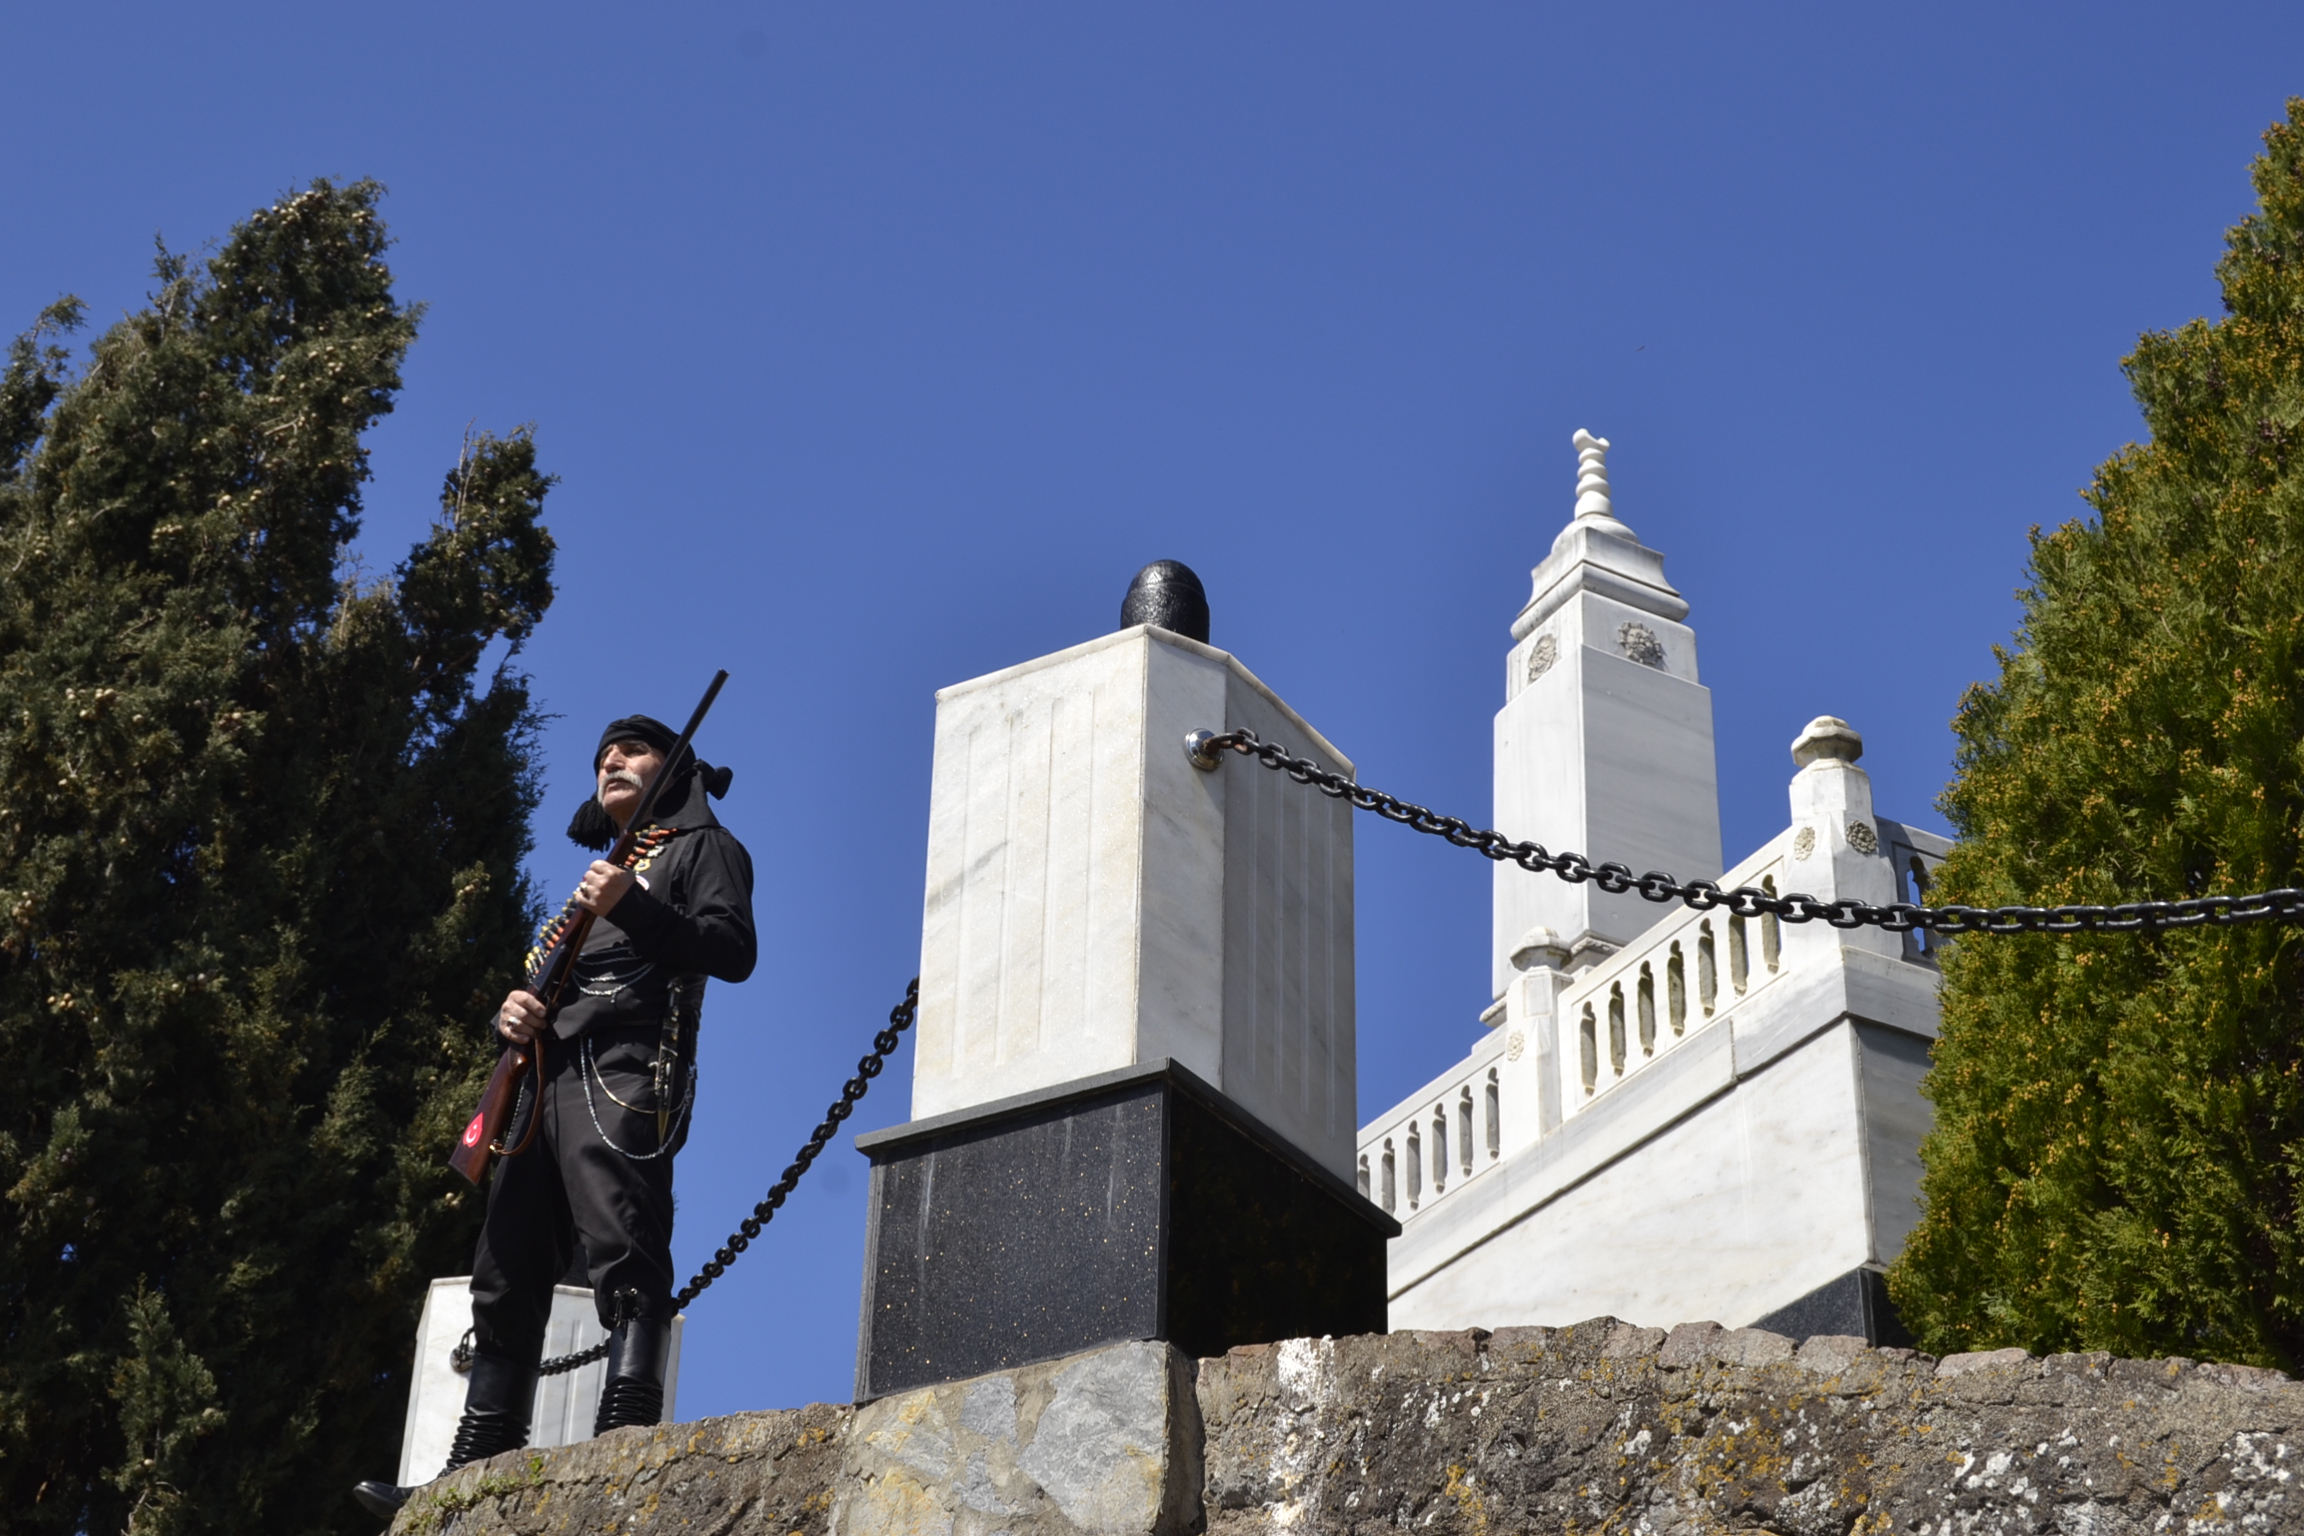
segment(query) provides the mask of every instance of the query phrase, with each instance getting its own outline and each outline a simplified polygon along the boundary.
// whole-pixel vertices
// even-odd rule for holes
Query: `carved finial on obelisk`
[[[1613,517],[1605,460],[1610,444],[1608,440],[1596,437],[1581,427],[1573,434],[1572,443],[1579,453],[1579,467],[1574,516]]]

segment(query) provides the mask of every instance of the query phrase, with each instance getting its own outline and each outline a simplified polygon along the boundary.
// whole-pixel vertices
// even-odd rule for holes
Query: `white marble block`
[[[1349,1178],[1356,1134],[1351,808],[1230,753],[1215,773],[1192,768],[1182,742],[1191,730],[1245,727],[1348,775],[1353,765],[1228,653],[1143,625],[939,691],[912,1113],[919,1120],[1165,1057],[1180,1062],[1326,1168]]]

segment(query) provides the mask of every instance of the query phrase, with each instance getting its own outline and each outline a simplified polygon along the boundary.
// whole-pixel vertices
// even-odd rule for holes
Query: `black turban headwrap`
[[[725,798],[733,776],[731,768],[717,768],[696,758],[692,749],[683,749],[680,758],[668,766],[672,777],[657,802],[658,820],[685,801],[684,784],[692,775],[711,798]],[[593,769],[596,774],[610,744],[621,741],[642,741],[660,754],[671,751],[678,734],[651,716],[633,715],[616,719],[604,729],[594,752]],[[594,794],[585,800],[567,827],[567,836],[578,845],[596,851],[608,849],[618,834],[618,827]]]

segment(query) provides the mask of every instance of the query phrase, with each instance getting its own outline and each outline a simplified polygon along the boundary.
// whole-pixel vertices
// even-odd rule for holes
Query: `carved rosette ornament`
[[[1519,1031],[1513,1031],[1508,1038],[1505,1053],[1508,1060],[1516,1061],[1522,1058],[1525,1048],[1525,1035]]]
[[[1622,624],[1618,632],[1619,651],[1628,659],[1638,664],[1660,669],[1665,663],[1665,653],[1660,638],[1646,625],[1635,621]]]
[[[1528,654],[1527,681],[1532,683],[1546,673],[1556,662],[1558,655],[1558,645],[1553,635],[1548,633],[1538,637]]]
[[[1846,836],[1849,846],[1859,853],[1869,855],[1877,852],[1879,845],[1878,837],[1872,824],[1866,821],[1851,821],[1846,828]]]
[[[1792,846],[1792,856],[1796,861],[1805,860],[1813,853],[1816,842],[1815,830],[1811,827],[1803,826],[1796,832]]]

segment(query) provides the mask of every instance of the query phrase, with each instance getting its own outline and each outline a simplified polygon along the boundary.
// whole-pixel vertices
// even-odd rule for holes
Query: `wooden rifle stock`
[[[531,1054],[515,1045],[504,1050],[482,1094],[479,1107],[465,1129],[449,1159],[449,1166],[477,1186],[497,1150],[497,1142],[515,1105],[522,1073],[531,1066]]]
[[[477,1186],[495,1155],[520,1155],[533,1141],[540,1121],[545,1033],[526,1046],[508,1046],[501,1055],[474,1113],[447,1161],[452,1169]],[[680,736],[644,790],[640,800],[605,859],[622,868],[632,860],[637,839],[729,674],[719,670]],[[588,938],[596,914],[576,908],[572,899],[561,916],[571,917],[554,949],[528,987],[546,1006],[546,1033],[557,1016],[574,961]],[[536,1086],[526,1130],[517,1145],[504,1147],[501,1142],[519,1100],[519,1087],[524,1071]]]

